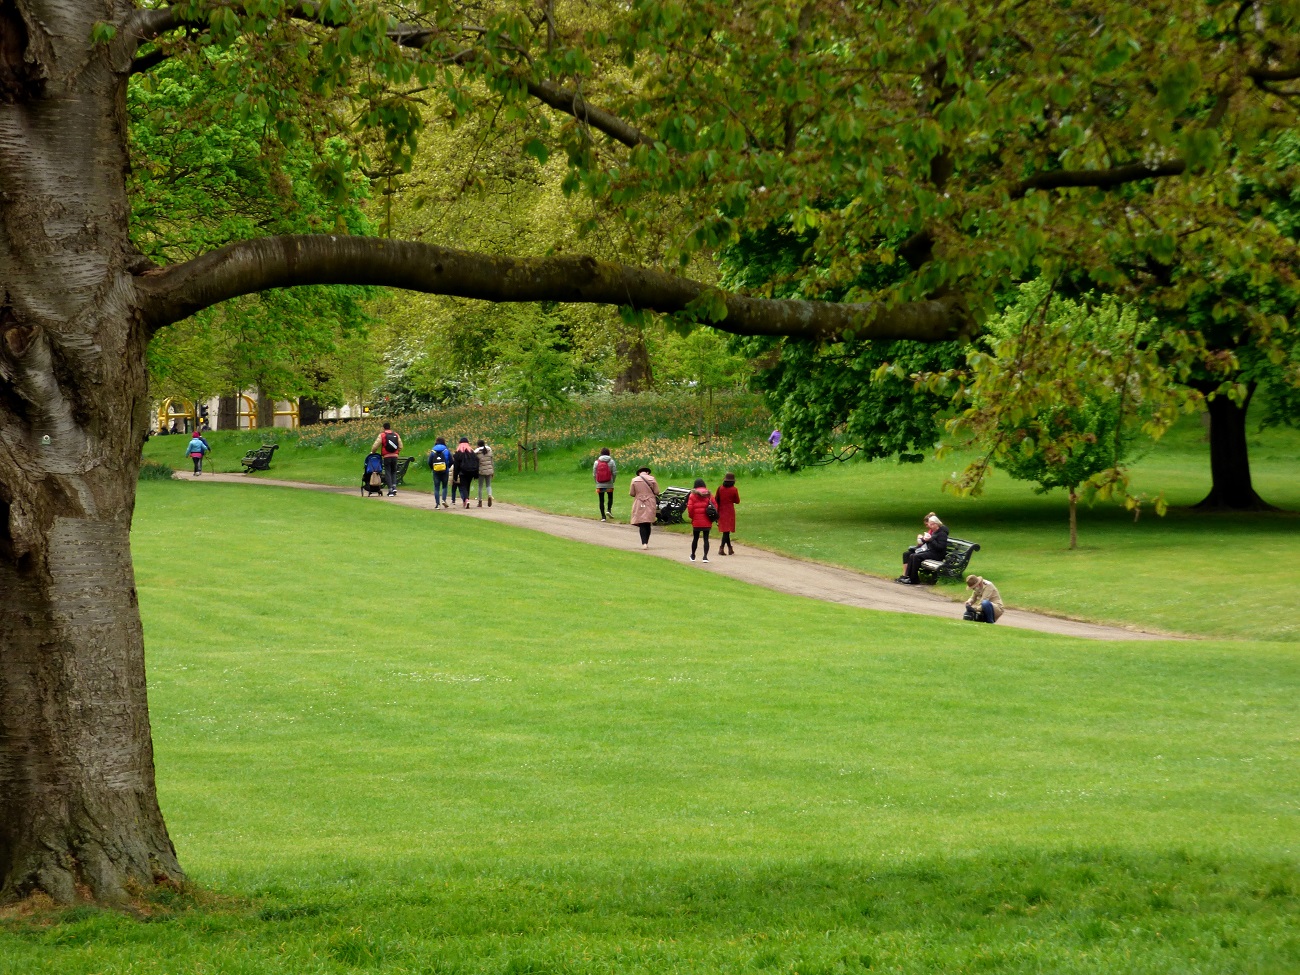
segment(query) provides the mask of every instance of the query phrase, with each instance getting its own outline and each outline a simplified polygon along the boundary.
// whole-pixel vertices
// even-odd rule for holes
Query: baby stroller
[[[372,452],[366,456],[362,482],[362,490],[363,496],[383,495],[387,487],[384,480],[382,459],[380,454]]]

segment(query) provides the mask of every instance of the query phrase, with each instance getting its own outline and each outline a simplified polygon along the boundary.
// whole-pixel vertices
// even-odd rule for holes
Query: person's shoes
[[[908,585],[914,585],[915,583],[912,579],[906,576],[900,576],[896,581],[901,584]]]
[[[689,557],[692,562],[696,561],[696,555],[692,553]]]
[[[489,496],[487,500],[488,506],[489,508],[492,507],[493,500],[491,496]]]
[[[468,510],[470,506],[468,501],[464,501],[464,507],[467,511]]]
[[[480,509],[483,505],[482,500],[478,500],[477,505]]]
[[[600,519],[602,523],[606,522],[606,516],[602,515]]]
[[[702,559],[702,564],[709,564],[710,560],[706,557]]]
[[[389,491],[387,496],[390,497],[394,497],[398,494],[397,493],[396,491]]]
[[[648,551],[648,544],[643,544],[642,546],[642,550],[644,551]]]

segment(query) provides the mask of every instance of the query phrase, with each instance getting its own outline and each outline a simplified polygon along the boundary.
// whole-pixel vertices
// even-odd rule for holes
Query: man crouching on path
[[[993,583],[977,575],[968,575],[965,580],[972,593],[966,604],[965,619],[993,624],[1004,613],[1004,607],[998,589]]]
[[[402,449],[402,439],[392,428],[390,423],[385,421],[379,434],[372,445],[371,452],[380,452],[389,496],[396,496],[396,472],[398,460]]]

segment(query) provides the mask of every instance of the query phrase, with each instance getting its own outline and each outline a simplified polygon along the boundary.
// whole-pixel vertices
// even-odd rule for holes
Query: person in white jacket
[[[488,508],[492,507],[492,480],[494,472],[494,465],[492,448],[481,438],[474,452],[479,456],[477,506],[482,508],[485,488],[487,497]]]

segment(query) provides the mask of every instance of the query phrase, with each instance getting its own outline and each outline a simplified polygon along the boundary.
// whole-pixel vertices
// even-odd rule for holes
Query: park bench
[[[941,578],[962,580],[972,555],[980,549],[980,545],[974,542],[950,537],[947,543],[946,556],[942,561],[935,559],[927,559],[921,563],[918,572],[921,577],[930,576],[929,581],[936,582]]]
[[[404,482],[404,478],[410,466],[416,458],[407,456],[406,458],[398,458],[396,470],[395,486],[403,486]]]
[[[680,524],[683,519],[690,490],[676,487],[668,487],[659,494],[657,504],[656,523],[661,525]]]
[[[269,470],[272,457],[279,444],[264,444],[260,447],[247,452],[241,462],[245,473],[250,473],[259,470]]]

